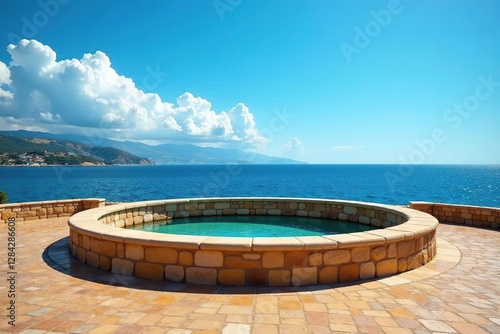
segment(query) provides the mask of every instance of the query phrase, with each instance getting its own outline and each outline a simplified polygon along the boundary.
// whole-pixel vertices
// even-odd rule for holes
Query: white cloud
[[[137,88],[133,80],[117,73],[111,65],[111,61],[105,53],[98,51],[93,54],[86,54],[80,59],[67,59],[57,61],[57,55],[50,47],[35,40],[23,40],[17,45],[9,45],[7,49],[12,59],[8,67],[0,61],[0,116],[4,123],[24,123],[26,127],[33,126],[57,129],[61,133],[65,128],[73,131],[84,128],[99,130],[103,135],[112,137],[118,133],[122,137],[141,140],[178,140],[219,143],[245,142],[256,145],[266,141],[257,128],[253,115],[245,105],[240,103],[228,111],[215,112],[210,102],[187,92],[179,96],[174,104],[161,100],[158,94],[145,92]]]
[[[283,145],[284,148],[288,151],[301,152],[303,149],[303,145],[301,141],[297,138],[293,138],[291,141]]]
[[[9,104],[13,97],[12,93],[2,88],[4,85],[7,86],[11,84],[10,75],[10,71],[8,67],[4,63],[0,61],[0,106]]]

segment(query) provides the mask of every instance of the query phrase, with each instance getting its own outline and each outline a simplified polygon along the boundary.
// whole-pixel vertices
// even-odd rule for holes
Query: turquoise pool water
[[[207,236],[242,237],[282,237],[305,236],[315,236],[359,232],[375,229],[375,227],[357,223],[343,221],[305,217],[285,216],[210,216],[204,217],[176,218],[170,221],[166,221],[130,226],[131,229],[155,232],[159,233]]]

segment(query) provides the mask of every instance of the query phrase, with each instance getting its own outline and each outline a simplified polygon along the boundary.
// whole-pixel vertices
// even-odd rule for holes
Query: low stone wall
[[[410,208],[428,213],[438,219],[438,221],[444,223],[461,224],[465,225],[483,227],[495,229],[500,229],[500,208],[483,207],[462,205],[458,205],[426,202],[410,202]]]
[[[79,213],[69,219],[70,233],[69,249],[78,260],[91,266],[119,274],[144,278],[196,284],[237,286],[250,285],[276,286],[324,284],[353,281],[396,274],[419,267],[431,260],[436,254],[435,230],[439,224],[434,217],[416,210],[392,206],[358,202],[316,199],[267,198],[207,198],[140,202],[108,206]],[[318,217],[356,222],[387,228],[355,233],[307,237],[258,238],[169,235],[121,228],[125,226],[181,217],[196,216],[235,215],[280,215]]]
[[[2,204],[0,206],[0,223],[6,223],[8,218],[14,218],[18,221],[23,221],[70,216],[78,212],[85,210],[99,207],[104,205],[104,199],[98,198],[88,198],[84,199],[73,199],[49,201]]]

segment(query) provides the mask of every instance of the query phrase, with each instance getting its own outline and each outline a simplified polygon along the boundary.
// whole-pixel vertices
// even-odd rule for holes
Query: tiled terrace
[[[7,224],[0,225],[0,269],[3,277],[0,286],[1,314],[0,333],[168,333],[172,334],[203,333],[256,333],[260,334],[285,333],[471,333],[500,333],[500,232],[493,230],[441,224],[438,230],[438,254],[433,261],[418,269],[376,281],[363,281],[358,284],[305,287],[299,288],[240,288],[192,286],[122,277],[88,267],[71,258],[67,250],[67,218],[21,222],[17,223],[17,238],[16,327],[8,325],[6,305],[10,302],[7,293]]]

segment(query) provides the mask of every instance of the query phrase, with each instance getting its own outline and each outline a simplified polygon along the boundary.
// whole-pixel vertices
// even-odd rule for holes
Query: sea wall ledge
[[[76,213],[86,210],[103,206],[105,205],[105,199],[101,198],[84,198],[82,199],[72,199],[48,201],[1,204],[0,207],[0,223],[5,223],[10,218],[14,218],[18,221],[23,221],[62,217],[68,217]]]
[[[438,203],[415,201],[410,202],[410,208],[427,213],[437,218],[439,222],[488,228],[500,230],[500,208],[462,205]]]
[[[70,233],[69,250],[78,260],[91,266],[119,274],[151,279],[196,284],[238,286],[250,285],[271,286],[294,286],[335,283],[382,277],[415,269],[430,261],[436,254],[435,232],[439,222],[435,218],[423,212],[407,208],[372,203],[336,200],[296,198],[237,198],[203,198],[148,201],[104,206],[78,213],[69,219]],[[254,238],[240,237],[236,238],[161,234],[122,228],[128,226],[181,217],[216,215],[251,215],[300,216],[342,220],[377,226],[381,229],[355,233],[307,237]]]

